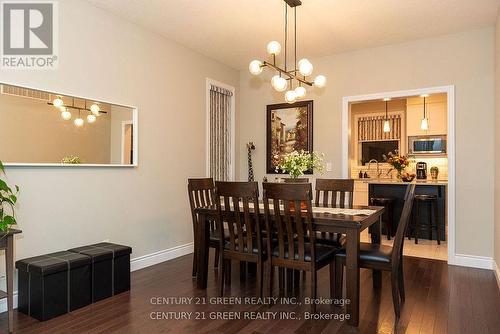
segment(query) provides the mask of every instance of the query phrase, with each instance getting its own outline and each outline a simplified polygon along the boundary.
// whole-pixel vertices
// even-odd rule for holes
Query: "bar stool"
[[[384,206],[385,210],[382,218],[387,230],[387,240],[391,240],[391,236],[393,235],[393,210],[395,198],[387,197],[373,197],[369,199],[372,206]]]
[[[420,210],[421,205],[427,205],[429,218],[427,222],[426,222],[429,233],[429,240],[432,240],[432,230],[435,229],[436,230],[437,242],[440,246],[440,230],[438,224],[438,204],[437,206],[438,199],[436,195],[415,195],[414,202],[415,200],[415,208],[412,225],[415,231],[415,244],[418,244],[418,239],[421,227]],[[407,236],[411,241],[411,233]]]

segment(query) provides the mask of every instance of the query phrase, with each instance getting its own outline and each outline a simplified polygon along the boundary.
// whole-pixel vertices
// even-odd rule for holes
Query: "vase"
[[[402,174],[403,170],[397,170],[397,178],[398,180],[402,180]]]

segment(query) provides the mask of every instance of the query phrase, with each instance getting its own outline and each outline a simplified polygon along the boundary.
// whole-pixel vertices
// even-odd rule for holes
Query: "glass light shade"
[[[267,52],[272,55],[278,55],[281,51],[281,46],[279,42],[275,41],[272,41],[267,44]]]
[[[249,70],[251,74],[256,75],[260,74],[263,70],[262,66],[262,62],[258,60],[254,60],[250,62],[249,66]]]
[[[313,66],[308,59],[302,58],[304,59],[299,60],[298,65],[299,73],[304,76],[308,76],[312,74],[313,70]]]
[[[80,118],[75,119],[74,122],[75,126],[79,127],[83,126],[84,122],[84,120],[83,119],[79,117]]]
[[[325,87],[327,78],[323,75],[318,75],[314,80],[314,85],[317,87],[321,88]]]
[[[428,130],[428,120],[427,118],[423,118],[421,122],[421,129],[424,130]]]
[[[53,104],[55,107],[59,107],[63,106],[64,103],[62,99],[61,98],[57,98],[53,100]]]
[[[391,131],[390,124],[388,120],[385,120],[384,123],[383,128],[383,132],[387,133]]]
[[[304,87],[300,86],[299,86],[295,88],[295,93],[297,98],[301,98],[305,97],[306,93],[306,89]]]
[[[87,117],[87,121],[90,123],[94,123],[96,120],[96,116],[93,114],[89,114]]]
[[[66,110],[61,112],[61,117],[65,120],[70,120],[72,116],[71,112],[70,112]]]
[[[92,104],[90,107],[91,112],[96,116],[99,115],[100,109],[99,105],[97,104]]]
[[[294,90],[290,90],[285,93],[285,101],[288,103],[294,103],[296,100],[296,94]]]
[[[63,112],[68,110],[65,106],[62,106],[58,108],[61,110],[59,111]]]
[[[271,83],[273,87],[276,91],[281,92],[285,91],[287,89],[288,83],[286,79],[279,76],[280,75],[276,75],[272,77],[271,82]]]

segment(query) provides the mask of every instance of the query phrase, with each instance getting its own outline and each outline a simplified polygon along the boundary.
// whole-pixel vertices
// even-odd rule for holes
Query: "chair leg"
[[[262,297],[263,289],[263,265],[262,261],[259,261],[257,264],[257,273],[256,277],[257,281],[257,294],[258,298],[260,298]]]
[[[399,297],[398,278],[398,273],[393,270],[391,273],[391,285],[393,302],[394,310],[396,317],[397,318],[401,317],[400,316],[400,301]]]
[[[329,275],[330,283],[330,298],[334,299],[335,297],[335,277],[336,279],[335,272],[335,261],[332,261],[329,266],[329,271],[330,271]]]
[[[224,277],[226,273],[226,268],[225,261],[222,259],[221,259],[218,264],[219,265],[218,270],[218,278],[219,296],[221,297],[223,296],[224,284]]]
[[[420,232],[420,206],[418,200],[417,202],[416,209],[415,226],[415,244],[418,244],[418,240]]]
[[[225,284],[229,285],[227,286],[231,285],[231,278],[232,274],[231,265],[231,261],[230,259],[226,259],[224,260],[226,268],[225,269]]]
[[[436,231],[437,241],[438,245],[440,245],[440,227],[438,223],[438,211],[437,202],[433,202],[434,214],[434,223],[436,227]]]
[[[279,284],[279,295],[281,296],[283,295],[285,282],[284,273],[284,268],[282,268],[278,267],[278,272],[279,280],[278,278]]]
[[[247,266],[247,262],[243,261],[240,261],[240,282],[246,282]]]
[[[272,297],[272,293],[274,276],[274,271],[270,260],[268,260],[268,264],[267,266],[268,270],[269,278],[267,286],[267,295],[268,297]]]
[[[219,248],[215,248],[215,253],[214,264],[214,268],[216,269],[218,268],[219,260],[219,252],[220,252]]]
[[[342,295],[343,285],[343,270],[344,265],[341,259],[336,259],[335,262],[335,275],[334,282],[335,280],[334,298],[337,299],[341,299],[343,294]]]
[[[405,302],[405,294],[404,281],[403,262],[403,258],[401,258],[399,266],[398,275],[399,293],[402,304],[403,303]]]
[[[194,249],[194,253],[192,267],[192,277],[196,277],[197,275],[197,250],[195,245]]]
[[[317,273],[316,268],[313,268],[311,271],[311,299],[314,300],[317,298]],[[316,303],[313,302],[311,305],[311,311],[312,313],[316,313]]]

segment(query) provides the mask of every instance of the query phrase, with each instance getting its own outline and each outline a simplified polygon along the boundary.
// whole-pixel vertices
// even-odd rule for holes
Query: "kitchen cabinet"
[[[429,97],[426,102],[427,106],[427,115],[429,122],[428,130],[422,130],[420,127],[423,116],[423,99],[419,97],[413,98],[409,98],[407,101],[407,136],[443,135],[447,135],[447,99],[446,94],[434,94]]]
[[[365,206],[369,205],[368,192],[368,183],[364,181],[358,180],[357,179],[354,183],[353,202],[354,205],[361,205]]]

